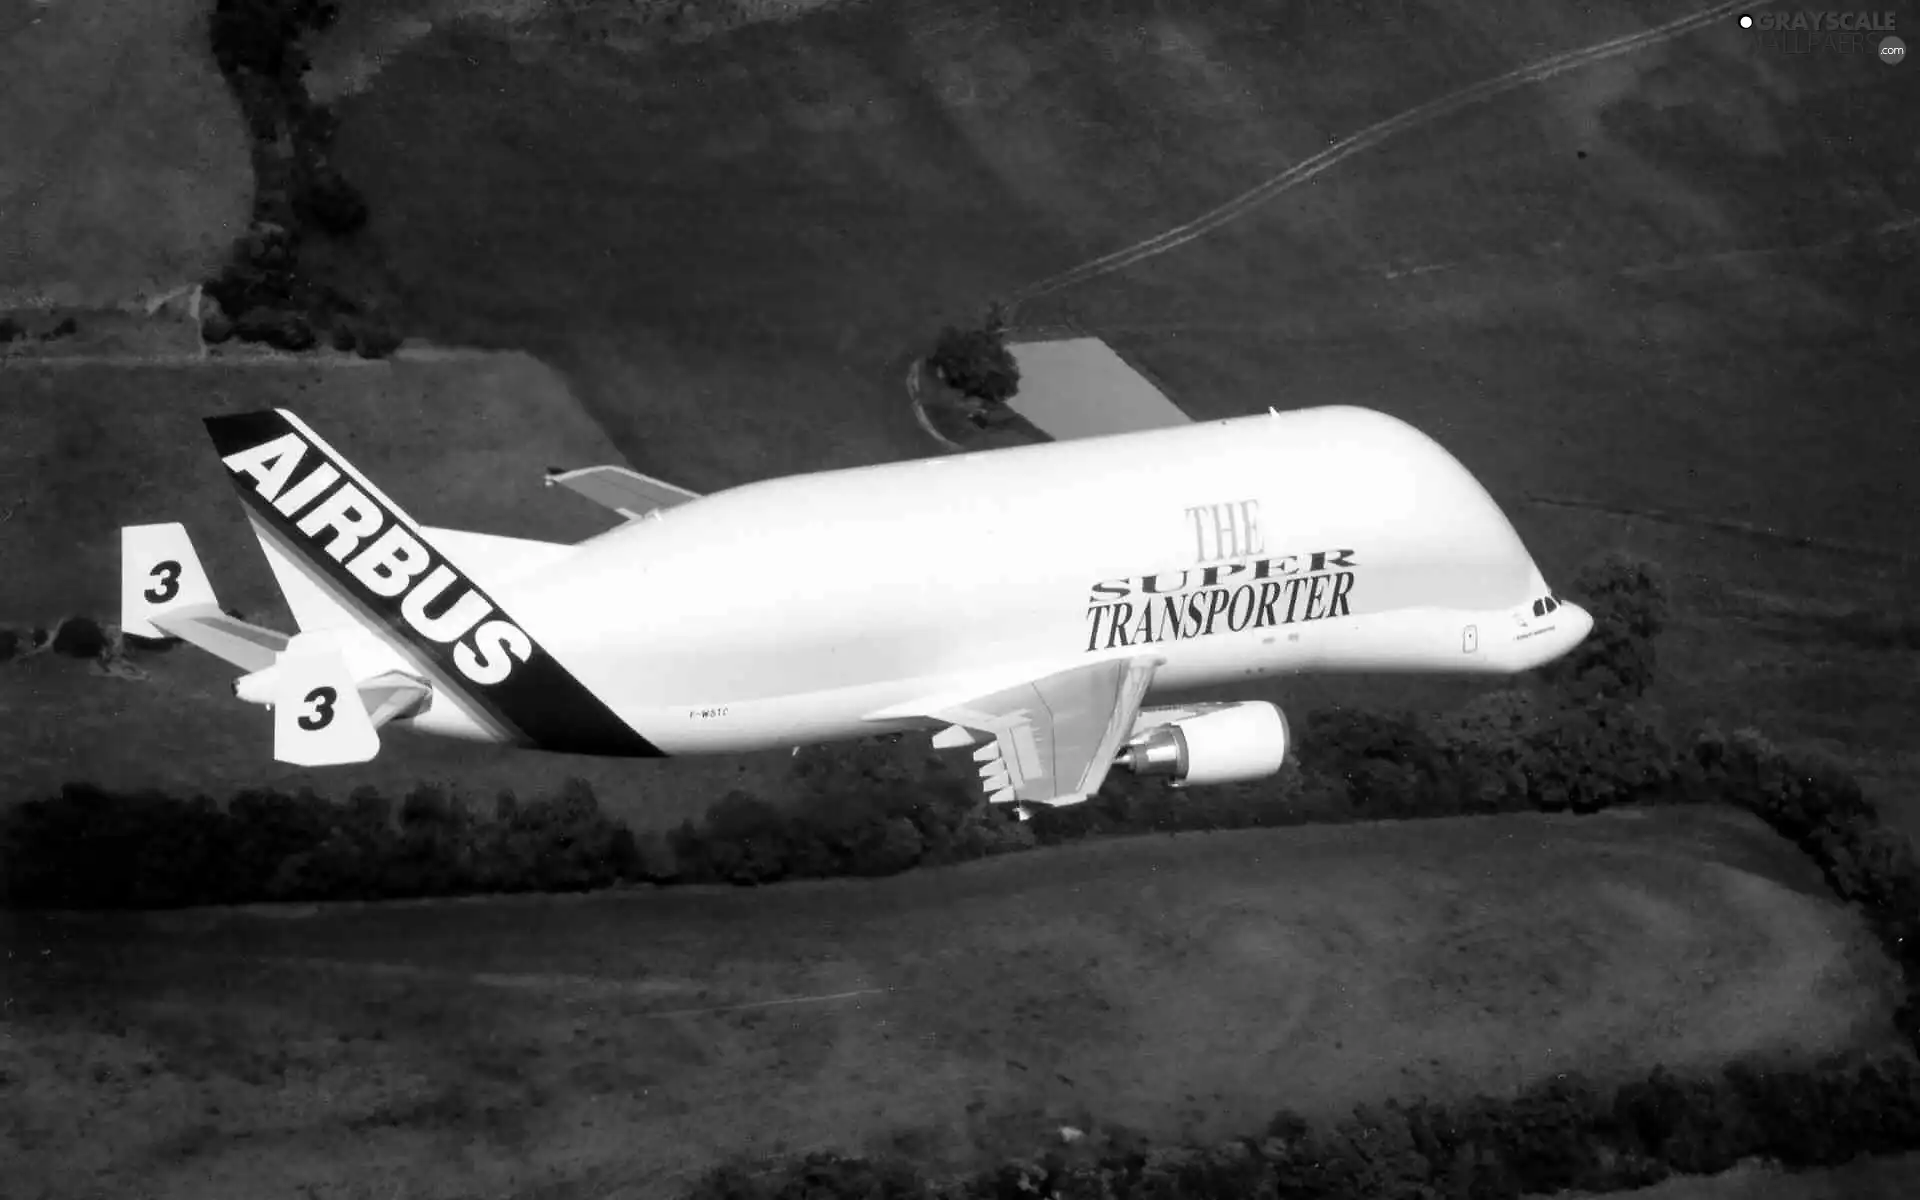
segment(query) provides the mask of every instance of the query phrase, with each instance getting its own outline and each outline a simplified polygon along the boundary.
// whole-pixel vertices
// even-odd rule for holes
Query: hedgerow
[[[1492,691],[1443,721],[1344,709],[1307,715],[1298,756],[1274,781],[1182,793],[1119,773],[1087,804],[1043,811],[1024,825],[978,800],[971,781],[882,741],[809,750],[796,760],[797,802],[778,806],[738,791],[669,835],[638,837],[604,814],[584,782],[525,804],[504,792],[484,818],[458,796],[418,788],[399,803],[365,788],[340,805],[304,793],[244,792],[226,804],[69,784],[57,798],[18,805],[0,823],[0,861],[9,905],[36,907],[148,907],[261,900],[362,899],[518,890],[578,890],[641,882],[767,883],[786,878],[882,874],[1094,834],[1267,825],[1320,817],[1398,817],[1527,809],[1589,811],[1617,804],[1680,800],[1740,806],[1803,849],[1838,896],[1861,911],[1902,973],[1906,996],[1895,1023],[1920,1050],[1920,867],[1906,838],[1884,827],[1855,779],[1828,757],[1781,750],[1755,731],[1702,728],[1676,744],[1644,697],[1663,605],[1652,569],[1616,556],[1581,576],[1596,594],[1570,593],[1596,613],[1597,650],[1531,686]],[[705,1177],[690,1194],[703,1198],[881,1196],[1003,1197],[1504,1197],[1569,1189],[1606,1190],[1646,1186],[1671,1173],[1713,1173],[1755,1156],[1802,1168],[1920,1148],[1920,1070],[1909,1053],[1797,1070],[1751,1061],[1699,1076],[1662,1069],[1611,1091],[1568,1074],[1506,1099],[1384,1104],[1320,1125],[1282,1111],[1263,1133],[1220,1146],[1173,1148],[1073,1162],[1053,1153],[961,1180],[927,1181],[909,1164],[820,1155],[754,1172],[736,1164]]]
[[[772,1200],[889,1197],[952,1200],[1242,1200],[1510,1200],[1571,1190],[1602,1192],[1647,1187],[1675,1174],[1714,1174],[1748,1158],[1767,1158],[1793,1168],[1839,1165],[1860,1154],[1894,1153],[1920,1146],[1920,1071],[1908,1057],[1765,1072],[1739,1063],[1712,1074],[1682,1077],[1656,1066],[1646,1077],[1609,1090],[1571,1072],[1528,1088],[1508,1101],[1476,1096],[1453,1104],[1417,1100],[1360,1106],[1344,1118],[1316,1124],[1283,1109],[1263,1133],[1209,1146],[1164,1147],[1076,1162],[1053,1150],[961,1178],[930,1179],[909,1163],[821,1153],[760,1171],[734,1163],[708,1173],[685,1193],[689,1200]]]
[[[571,780],[555,794],[524,803],[502,792],[489,819],[480,817],[462,798],[424,787],[407,794],[399,807],[373,788],[357,789],[344,805],[312,794],[249,789],[222,806],[205,797],[182,800],[156,792],[121,793],[87,784],[67,784],[56,798],[19,803],[0,824],[0,883],[9,906],[35,908],[154,908],[271,901],[368,900],[517,891],[583,891],[646,878],[636,839],[628,827],[604,815],[587,784]]]
[[[338,17],[338,4],[313,0],[217,0],[208,28],[214,59],[248,122],[255,190],[251,223],[219,275],[203,283],[203,294],[214,302],[202,319],[202,338],[215,344],[234,338],[298,352],[322,342],[369,357],[389,355],[402,340],[385,317],[302,270],[302,248],[315,238],[350,238],[368,223],[366,201],[328,158],[338,123],[334,112],[309,98],[304,78],[310,63],[303,41],[309,34],[326,30]]]

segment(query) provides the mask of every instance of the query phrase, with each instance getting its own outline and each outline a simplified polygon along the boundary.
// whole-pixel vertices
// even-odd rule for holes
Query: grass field
[[[714,1158],[834,1145],[961,1167],[1034,1146],[1066,1121],[1106,1139],[1212,1137],[1256,1129],[1281,1103],[1321,1113],[1385,1095],[1509,1089],[1559,1070],[1610,1073],[1888,1045],[1887,964],[1795,852],[1742,817],[1696,811],[1444,821],[1098,843],[881,881],[293,912],[79,920],[0,917],[10,968],[0,1035],[0,1128],[24,1156],[7,1181],[23,1195],[249,1197],[298,1188],[347,1195],[663,1196]],[[941,322],[973,316],[987,299],[1185,221],[1347,135],[1468,83],[1676,15],[1652,0],[1573,7],[1448,1],[1227,8],[1127,0],[1090,12],[997,0],[857,4],[672,48],[593,36],[592,13],[406,32],[364,92],[344,102],[340,165],[369,195],[381,272],[425,337],[537,355],[359,367],[5,368],[0,378],[0,549],[12,571],[1,623],[115,609],[118,524],[186,520],[228,604],[286,628],[286,617],[197,423],[206,412],[293,405],[423,522],[569,541],[606,524],[583,500],[540,487],[541,467],[618,460],[702,491],[778,473],[930,454],[901,382]],[[1432,431],[1496,492],[1553,580],[1612,543],[1661,561],[1676,591],[1656,697],[1682,722],[1709,716],[1840,753],[1893,821],[1920,835],[1914,556],[1906,464],[1915,444],[1912,254],[1920,184],[1895,70],[1844,58],[1768,58],[1725,25],[1503,96],[1373,147],[1204,239],[1026,305],[1022,321],[1077,324],[1143,365],[1197,418],[1340,400],[1385,408]],[[787,755],[661,764],[530,756],[397,736],[368,768],[312,775],[271,764],[265,718],[232,702],[221,666],[187,650],[143,658],[144,679],[110,678],[50,655],[0,668],[0,789],[18,798],[75,778],[221,794],[246,785],[539,790],[579,774],[637,828],[671,825],[737,785],[780,798]],[[131,226],[109,195],[19,225],[81,272],[162,260],[233,191],[229,159],[210,152],[208,174]],[[1659,1200],[1893,1195],[1911,1160],[1820,1176],[1672,1182]],[[1296,680],[1265,694],[1297,711],[1332,702],[1447,709],[1486,684],[1365,678]],[[180,145],[60,139],[51,109],[19,133],[86,166]],[[86,7],[54,10],[69,35],[112,32]],[[44,92],[72,108],[93,75],[76,66]],[[125,115],[149,77],[92,104]],[[173,139],[192,122],[149,115]]]
[[[1219,1138],[1258,1128],[1282,1104],[1320,1115],[1389,1095],[1508,1091],[1562,1070],[1610,1078],[1658,1063],[1705,1068],[1743,1052],[1793,1059],[1890,1045],[1885,959],[1789,845],[1735,814],[1678,810],[1584,818],[1510,817],[1109,841],[869,882],[238,914],[9,920],[13,1000],[0,1050],[0,1116],[23,1152],[13,1185],[23,1200],[77,1186],[100,1196],[258,1196],[305,1185],[329,1194],[449,1196],[493,1193],[658,1196],[717,1156],[825,1147],[902,1152],[956,1170],[1035,1147],[1064,1122],[1106,1138]]]
[[[204,24],[212,0],[169,0],[130,6],[95,0],[49,3],[9,0],[0,12],[0,204],[0,310],[29,305],[108,306],[148,298],[200,280],[224,259],[231,240],[246,229],[252,186],[245,125],[211,59]]]

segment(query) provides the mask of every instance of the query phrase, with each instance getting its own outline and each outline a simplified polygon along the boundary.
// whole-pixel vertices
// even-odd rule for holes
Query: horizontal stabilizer
[[[550,469],[545,480],[547,486],[561,485],[595,503],[619,513],[629,520],[639,519],[654,511],[672,507],[699,498],[698,494],[619,466],[604,465],[568,470]]]
[[[289,643],[288,635],[231,617],[211,603],[172,610],[149,618],[152,624],[167,635],[176,637],[245,671],[258,671],[272,664]]]

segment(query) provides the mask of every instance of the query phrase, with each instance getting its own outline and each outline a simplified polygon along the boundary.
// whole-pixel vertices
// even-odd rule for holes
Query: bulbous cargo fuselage
[[[666,753],[792,744],[877,731],[865,716],[912,698],[1025,669],[1044,674],[1089,661],[1150,651],[1162,658],[1154,689],[1184,689],[1301,670],[1519,672],[1561,655],[1587,633],[1591,620],[1572,604],[1543,615],[1532,610],[1549,589],[1505,516],[1463,465],[1406,423],[1367,409],[1328,407],[1130,434],[768,480],[708,496],[606,534],[501,598],[533,637]]]

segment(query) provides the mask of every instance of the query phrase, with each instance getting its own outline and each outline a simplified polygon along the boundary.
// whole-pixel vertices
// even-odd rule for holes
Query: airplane
[[[272,710],[275,759],[302,767],[364,762],[378,754],[384,727],[570,754],[655,757],[744,752],[920,731],[939,749],[973,748],[985,797],[1020,814],[1087,800],[1115,767],[1184,787],[1267,778],[1282,769],[1291,739],[1284,713],[1269,701],[1148,705],[1156,695],[1307,671],[1522,673],[1565,655],[1591,631],[1592,616],[1552,591],[1498,505],[1455,457],[1408,423],[1363,407],[1327,406],[1121,434],[774,478],[702,496],[616,465],[548,471],[547,485],[565,487],[619,515],[621,524],[569,545],[420,525],[291,411],[276,409],[210,417],[204,423],[299,630],[291,635],[239,620],[222,609],[184,526],[174,523],[124,527],[121,629],[132,636],[187,641],[238,668],[234,696]]]

